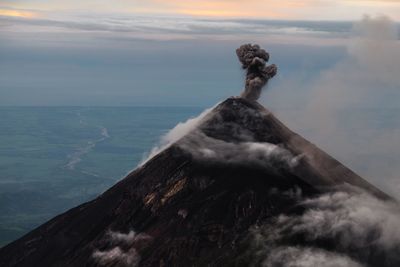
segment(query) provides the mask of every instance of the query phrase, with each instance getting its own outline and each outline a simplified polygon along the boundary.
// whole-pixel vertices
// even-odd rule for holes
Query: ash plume
[[[242,68],[247,71],[246,76],[245,89],[242,93],[240,97],[254,101],[259,99],[262,89],[266,84],[268,80],[275,76],[277,72],[277,68],[275,64],[270,65],[266,65],[269,59],[269,54],[263,49],[261,49],[259,45],[246,44],[239,47],[236,51],[237,56],[242,64]]]

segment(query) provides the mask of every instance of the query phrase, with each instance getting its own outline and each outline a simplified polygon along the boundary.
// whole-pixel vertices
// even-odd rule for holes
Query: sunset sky
[[[69,12],[112,13],[166,15],[171,16],[184,15],[191,16],[225,18],[230,17],[296,20],[352,20],[357,19],[363,14],[385,14],[397,20],[400,20],[400,1],[396,0],[249,0],[245,1],[239,0],[187,0],[183,1],[171,0],[116,0],[112,1],[100,0],[89,0],[85,1],[77,0],[18,0],[10,1],[4,0],[0,2],[1,9],[0,14],[7,16],[36,17],[42,17],[48,15],[55,16],[59,13],[68,11]]]

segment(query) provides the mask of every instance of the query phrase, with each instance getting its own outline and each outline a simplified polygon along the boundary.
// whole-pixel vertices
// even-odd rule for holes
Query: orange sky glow
[[[34,12],[24,11],[16,10],[0,9],[0,16],[20,17],[27,18],[31,18],[36,17],[36,14]]]
[[[269,19],[302,20],[355,20],[364,14],[385,14],[396,20],[400,20],[400,0],[245,0],[187,0],[183,1],[175,0],[116,0],[112,1],[100,0],[89,0],[85,1],[71,0],[60,0],[56,1],[44,0],[39,2],[32,0],[22,0],[17,2],[8,0],[4,0],[0,5],[0,15],[5,16],[32,17],[36,14],[28,10],[34,10],[51,12],[80,10],[94,12],[116,12],[136,14],[161,14],[170,16],[179,15],[202,17],[224,18],[231,17],[246,18]]]

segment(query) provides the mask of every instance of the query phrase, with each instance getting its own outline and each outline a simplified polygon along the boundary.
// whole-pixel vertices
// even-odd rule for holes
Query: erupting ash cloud
[[[267,84],[268,80],[275,76],[277,72],[277,68],[275,64],[267,66],[266,63],[269,59],[269,54],[265,50],[260,48],[259,45],[246,44],[239,47],[236,51],[239,60],[242,64],[243,69],[247,70],[246,77],[245,89],[241,96],[242,97],[251,100],[258,100],[261,94],[262,88]]]

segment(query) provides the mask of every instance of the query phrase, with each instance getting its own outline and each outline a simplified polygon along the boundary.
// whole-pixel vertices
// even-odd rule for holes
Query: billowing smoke
[[[347,48],[348,56],[331,69],[323,73],[313,86],[313,93],[306,115],[297,117],[300,123],[304,122],[307,127],[315,129],[316,137],[315,141],[327,147],[333,155],[344,155],[343,160],[359,168],[362,176],[370,177],[374,183],[382,187],[386,191],[400,197],[399,177],[400,167],[400,124],[395,122],[392,126],[386,128],[383,120],[379,126],[368,117],[362,117],[351,125],[351,129],[358,129],[352,134],[344,122],[343,111],[351,112],[359,107],[368,107],[393,108],[397,106],[400,99],[400,76],[398,71],[400,67],[400,43],[398,37],[398,26],[388,18],[384,16],[373,17],[365,16],[362,20],[354,24],[353,38],[349,40]]]
[[[145,245],[152,239],[149,235],[141,233],[138,234],[131,230],[127,233],[116,232],[112,231],[108,231],[102,241],[103,245],[105,244],[108,248],[104,250],[95,250],[92,255],[93,259],[100,265],[109,266],[134,267],[138,265],[141,258],[137,248]]]
[[[313,79],[302,81],[295,80],[291,81],[289,77],[285,77],[285,81],[290,83],[287,96],[279,95],[283,90],[277,90],[265,100],[269,106],[288,106],[291,99],[297,102],[295,90],[308,95],[304,104],[305,108],[276,110],[277,115],[294,130],[304,135],[323,149],[387,192],[400,198],[400,123],[398,110],[400,101],[400,52],[399,29],[398,25],[386,16],[365,16],[359,21],[354,23],[353,30],[346,42],[346,54],[337,64],[323,71]],[[299,69],[296,73],[302,73],[303,69]],[[275,101],[283,102],[277,105]]]
[[[245,44],[240,47],[235,51],[243,68],[247,71],[246,76],[245,89],[241,96],[242,97],[251,100],[258,100],[261,94],[262,88],[267,84],[268,80],[275,76],[277,72],[277,68],[275,64],[270,65],[266,65],[269,59],[269,54],[263,49],[262,49],[257,45]]]
[[[381,200],[357,188],[351,187],[345,187],[337,191],[329,193],[310,199],[304,199],[299,204],[305,209],[302,214],[280,215],[270,223],[251,229],[251,253],[254,257],[254,264],[268,267],[279,266],[291,266],[302,267],[321,266],[325,261],[329,266],[358,267],[365,263],[374,266],[397,266],[400,262],[400,213],[400,206],[395,202]],[[303,240],[300,244],[296,244],[299,240]]]

